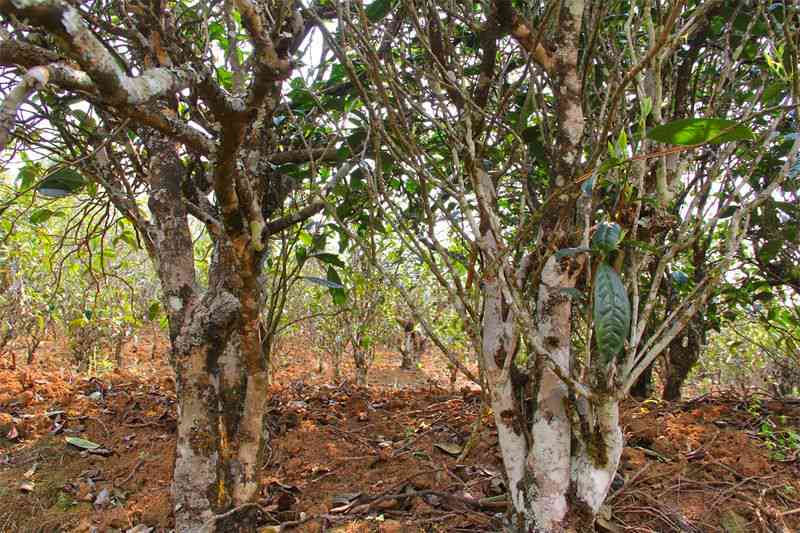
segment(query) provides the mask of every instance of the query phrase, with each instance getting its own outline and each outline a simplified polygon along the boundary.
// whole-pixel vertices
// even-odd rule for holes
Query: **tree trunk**
[[[403,329],[403,338],[400,349],[402,358],[400,368],[406,370],[415,370],[421,358],[421,353],[424,346],[424,342],[422,337],[416,329],[416,324],[414,320],[406,320],[397,318],[397,321]]]
[[[412,370],[415,366],[413,330],[404,330],[403,335],[403,340],[401,346],[401,356],[402,356],[400,368],[406,370]]]
[[[176,369],[178,406],[178,437],[172,493],[175,505],[176,526],[178,531],[198,531],[205,523],[205,531],[223,531],[222,525],[210,520],[225,510],[253,501],[258,495],[258,467],[266,439],[264,420],[268,375],[258,339],[258,320],[246,309],[247,301],[221,289],[213,295],[206,295],[190,312],[190,319],[172,344]]]
[[[422,353],[425,344],[424,339],[419,332],[413,329],[404,329],[403,340],[401,347],[402,362],[401,363],[401,369],[408,370],[413,370],[417,369],[420,362]]]
[[[630,393],[633,398],[640,400],[644,400],[650,397],[652,393],[653,363],[647,367],[647,368],[639,377],[634,385],[631,389]]]
[[[565,384],[549,366],[557,363],[563,375],[569,375],[571,356],[571,302],[561,288],[574,286],[575,270],[560,265],[558,259],[551,257],[543,268],[537,307],[537,333],[543,346],[549,349],[549,360],[538,361],[533,387],[526,379],[515,378],[512,363],[517,344],[516,322],[494,276],[485,276],[482,282],[484,293],[484,311],[482,327],[482,353],[512,505],[507,530],[515,533],[542,532],[581,532],[591,530],[595,517],[607,495],[623,450],[623,437],[619,422],[619,405],[613,395],[598,391],[591,401],[581,397],[574,399]],[[536,403],[527,402],[530,393],[536,393]],[[528,405],[536,405],[532,413],[527,413]]]
[[[683,384],[699,358],[702,339],[700,329],[702,325],[690,323],[685,330],[683,335],[677,336],[670,344],[666,359],[664,382],[664,388],[662,398],[666,401],[677,401],[681,399],[681,391]]]
[[[148,229],[148,251],[156,264],[169,323],[172,363],[175,369],[178,404],[177,442],[172,488],[177,532],[254,531],[256,526],[245,520],[232,529],[214,517],[227,510],[253,501],[258,495],[259,458],[266,440],[263,420],[267,398],[268,373],[259,335],[261,304],[260,256],[245,244],[223,235],[216,235],[207,289],[201,288],[196,281],[193,247],[180,187],[185,170],[179,159],[174,145],[154,135],[148,142],[153,156],[150,173],[152,191],[149,204],[155,222]]]
[[[355,374],[356,380],[356,385],[360,387],[366,387],[367,385],[368,366],[367,355],[362,349],[355,349],[354,352]]]
[[[115,341],[115,346],[114,358],[117,369],[122,369],[124,365],[122,355],[122,351],[126,340],[126,336],[123,335]]]
[[[341,380],[341,367],[342,351],[337,345],[333,350],[332,355],[333,379],[336,383]]]

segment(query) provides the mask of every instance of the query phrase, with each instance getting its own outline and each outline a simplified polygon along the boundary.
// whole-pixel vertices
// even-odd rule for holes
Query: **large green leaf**
[[[30,222],[33,224],[39,224],[44,222],[48,220],[52,216],[57,213],[53,211],[48,209],[39,209],[33,212],[29,218]]]
[[[369,21],[374,23],[380,21],[387,16],[393,7],[393,0],[375,0],[366,7],[366,14]]]
[[[56,198],[70,195],[75,193],[83,187],[87,182],[83,175],[71,168],[61,168],[47,176],[43,181],[38,184],[37,189],[42,195]]]
[[[647,133],[647,137],[660,142],[677,145],[694,145],[706,143],[718,143],[741,140],[753,140],[753,131],[748,127],[730,120],[717,118],[690,118],[679,120],[652,128]]]
[[[309,257],[315,258],[320,261],[327,264],[337,266],[341,268],[346,268],[346,266],[342,260],[336,254],[330,253],[322,252],[313,254]]]
[[[33,185],[40,172],[38,165],[28,163],[21,169],[17,176],[17,180],[19,183],[19,189],[26,190]]]
[[[300,278],[306,281],[332,289],[341,289],[344,287],[339,283],[333,282],[329,280],[322,278],[311,276],[301,276]]]
[[[605,253],[610,253],[616,249],[622,237],[622,228],[616,223],[602,223],[598,225],[592,239],[592,249],[601,251]]]
[[[625,339],[629,333],[631,314],[630,303],[620,276],[612,267],[605,263],[601,263],[598,268],[594,285],[594,303],[593,314],[595,333],[598,350],[606,365],[623,350]]]
[[[338,286],[328,289],[336,306],[343,305],[347,299],[344,284],[335,268],[333,266],[329,266],[327,270],[327,280]]]

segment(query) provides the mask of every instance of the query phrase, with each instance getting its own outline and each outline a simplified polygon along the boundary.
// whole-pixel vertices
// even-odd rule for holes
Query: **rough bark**
[[[368,357],[365,351],[357,348],[355,348],[353,354],[355,366],[355,371],[356,385],[360,387],[367,387],[368,368],[369,364]]]
[[[667,401],[677,401],[681,399],[681,392],[683,384],[699,358],[702,339],[698,324],[689,324],[682,335],[678,336],[670,342],[669,349],[666,358],[664,381],[664,387],[662,398]]]
[[[154,222],[149,228],[150,251],[158,271],[169,320],[172,360],[175,368],[178,403],[178,434],[172,491],[177,529],[183,531],[213,530],[213,517],[231,507],[250,502],[257,493],[258,460],[265,441],[263,418],[267,384],[267,369],[262,354],[259,335],[260,293],[258,286],[260,258],[225,235],[217,236],[207,289],[201,289],[196,282],[193,249],[181,188],[185,172],[175,144],[155,134],[149,141],[152,159],[150,174],[151,195],[149,203]]]
[[[639,377],[634,385],[631,389],[630,393],[632,397],[639,400],[643,400],[649,398],[652,393],[653,383],[652,385],[653,373],[653,365],[651,364]]]
[[[417,368],[421,358],[425,343],[424,338],[415,328],[416,324],[411,320],[402,320],[398,319],[398,323],[403,327],[403,338],[400,349],[402,358],[400,368],[406,370],[413,370]]]

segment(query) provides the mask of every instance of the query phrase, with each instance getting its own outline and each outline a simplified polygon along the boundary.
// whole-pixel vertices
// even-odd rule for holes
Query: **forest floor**
[[[382,532],[497,532],[506,504],[496,432],[475,388],[460,380],[451,391],[446,367],[427,354],[423,371],[399,371],[399,354],[381,353],[372,370],[373,385],[363,390],[349,382],[331,383],[329,370],[316,374],[316,358],[302,338],[285,344],[270,393],[269,422],[272,438],[264,461],[261,505],[266,512],[266,524],[296,522],[295,531]],[[70,371],[63,348],[48,342],[36,366],[0,370],[0,532],[147,532],[168,531],[171,526],[169,491],[176,423],[174,381],[165,360],[166,346],[161,340],[155,351],[144,341],[126,349],[127,368],[92,377]],[[729,393],[700,397],[674,404],[652,401],[624,405],[626,445],[619,474],[597,530],[613,532],[800,532],[800,443],[792,439],[800,429],[800,402]],[[476,427],[474,446],[464,450]],[[100,447],[89,451],[74,445],[92,446]],[[264,533],[280,530],[266,526]]]

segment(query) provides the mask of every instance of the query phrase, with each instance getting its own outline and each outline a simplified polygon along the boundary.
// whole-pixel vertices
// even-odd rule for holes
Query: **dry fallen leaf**
[[[31,468],[24,473],[23,476],[26,480],[32,478],[36,471],[38,467],[38,463],[34,463]]]
[[[462,447],[456,444],[452,443],[435,443],[433,448],[437,448],[442,451],[450,455],[455,456],[459,455],[462,451]]]
[[[69,444],[85,450],[95,450],[101,448],[100,445],[91,441],[77,437],[65,437],[65,441]]]

